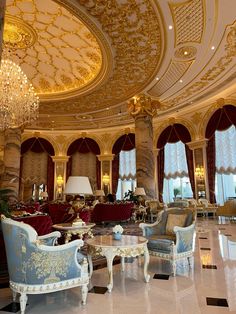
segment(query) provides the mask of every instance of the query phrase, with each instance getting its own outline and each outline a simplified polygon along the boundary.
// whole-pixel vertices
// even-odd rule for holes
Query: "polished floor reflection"
[[[145,283],[143,279],[143,258],[136,258],[131,262],[125,264],[125,271],[121,272],[120,264],[114,266],[113,271],[114,286],[111,294],[98,287],[106,287],[108,280],[107,268],[94,271],[89,287],[91,291],[88,295],[87,306],[81,306],[80,288],[71,289],[60,292],[42,295],[29,296],[26,313],[40,314],[45,313],[78,313],[91,314],[98,313],[117,314],[130,313],[141,314],[145,313],[150,314],[154,313],[163,314],[201,314],[236,313],[236,223],[231,223],[227,220],[223,225],[210,218],[198,218],[197,224],[196,243],[193,269],[189,270],[188,263],[182,262],[178,264],[176,278],[170,277],[166,281],[167,276],[158,276],[162,274],[168,275],[170,268],[168,262],[161,261],[154,257],[150,258],[149,271],[151,278],[149,283]],[[0,309],[12,302],[10,289],[0,289]],[[0,313],[8,313],[1,310]]]

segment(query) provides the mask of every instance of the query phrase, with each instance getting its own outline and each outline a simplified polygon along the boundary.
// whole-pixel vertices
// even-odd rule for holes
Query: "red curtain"
[[[163,201],[162,195],[163,195],[164,172],[164,146],[168,143],[175,143],[179,141],[181,141],[186,144],[186,143],[191,141],[191,137],[189,132],[187,128],[184,126],[180,124],[175,124],[170,126],[169,126],[163,131],[159,137],[157,144],[157,148],[159,148],[160,149],[159,154],[157,160],[158,179],[159,201]],[[185,145],[188,170],[190,182],[192,189],[194,195],[195,193],[194,170],[193,161],[193,154],[191,150]]]
[[[119,154],[121,150],[127,151],[131,150],[135,148],[135,134],[133,133],[128,133],[130,134],[126,134],[117,139],[117,140],[113,146],[112,153],[116,155],[115,156],[112,162],[112,190],[113,194],[116,194],[117,190],[119,175]]]
[[[236,107],[231,105],[225,105],[225,106],[217,110],[212,116],[209,121],[207,125],[205,136],[208,140],[208,143],[206,151],[207,153],[207,158],[208,178],[210,198],[210,201],[214,203],[215,201],[215,174],[216,170],[215,163],[215,131],[217,130],[222,131],[228,129],[232,124],[236,126]]]
[[[48,155],[47,172],[47,185],[48,199],[49,201],[53,200],[54,194],[54,163],[51,157],[51,156]]]
[[[163,192],[164,174],[164,147],[160,149],[157,158],[157,167],[158,183],[159,201],[162,202],[163,202]]]
[[[193,196],[195,196],[195,186],[194,169],[193,156],[193,152],[185,143],[185,147],[187,163],[189,178],[191,186],[193,192]]]
[[[85,154],[91,152],[95,154],[96,155],[100,155],[100,149],[98,145],[95,140],[85,137],[87,138],[80,138],[71,143],[71,144],[68,149],[67,154],[68,156],[71,156],[75,153],[77,152]],[[100,189],[101,187],[101,167],[100,162],[96,156],[96,174],[97,188]],[[71,174],[72,170],[72,158],[70,157],[70,158],[67,164],[66,181]]]
[[[212,137],[209,139],[206,151],[207,155],[207,162],[208,176],[209,194],[211,204],[216,202],[215,195],[215,175],[216,171],[215,162],[215,132]]]

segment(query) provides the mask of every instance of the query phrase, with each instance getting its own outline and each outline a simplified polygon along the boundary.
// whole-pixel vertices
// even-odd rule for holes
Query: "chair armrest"
[[[141,223],[139,224],[139,228],[141,228],[143,233],[143,236],[149,236],[153,234],[154,234],[155,230],[157,225],[159,224],[160,220],[157,219],[154,223],[150,224],[151,223]]]
[[[61,237],[61,233],[59,231],[55,231],[53,232],[52,232],[48,234],[40,236],[38,236],[38,241],[39,239],[41,243],[45,245],[55,245],[57,241],[57,239]]]
[[[194,250],[195,240],[195,223],[194,223],[187,227],[181,227],[175,226],[173,230],[175,232],[176,236],[176,253],[181,253],[185,252],[192,251]]]
[[[88,278],[88,264],[85,258],[80,265],[77,259],[77,254],[78,248],[84,244],[83,240],[74,240],[72,242],[58,246],[48,246],[40,244],[40,241],[36,242],[36,250],[30,254],[30,258],[27,259],[27,263],[31,270],[31,277],[34,278],[36,277],[36,282],[38,279],[38,283],[43,282],[48,279],[52,276],[57,278],[57,282],[59,279],[60,281],[65,280],[81,277]]]

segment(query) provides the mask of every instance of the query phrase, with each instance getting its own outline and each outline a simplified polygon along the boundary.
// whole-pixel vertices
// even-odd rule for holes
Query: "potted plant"
[[[10,212],[10,208],[8,202],[9,197],[9,193],[12,193],[12,190],[10,189],[4,188],[0,188],[0,214],[2,214],[6,216],[6,217],[10,217],[11,216]]]
[[[130,190],[127,190],[129,191],[125,193],[124,198],[125,201],[131,201],[135,203],[136,205],[138,202],[138,198],[135,194],[134,196],[134,192]]]
[[[177,196],[180,192],[180,189],[178,188],[174,188],[173,192],[174,194],[174,198],[175,200]]]

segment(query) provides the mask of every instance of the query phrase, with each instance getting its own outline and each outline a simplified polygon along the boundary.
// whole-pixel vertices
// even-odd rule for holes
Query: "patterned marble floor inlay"
[[[203,247],[201,247],[200,250],[211,250],[211,248]]]
[[[199,239],[204,239],[204,240],[209,238],[205,237],[199,237]]]
[[[207,269],[217,269],[217,266],[215,265],[202,265],[202,268]]]
[[[213,306],[228,307],[228,304],[227,299],[223,298],[217,298],[207,297],[206,299],[207,305]]]
[[[93,286],[93,288],[89,290],[89,293],[101,294],[105,294],[107,291],[108,290],[107,287],[97,286]]]
[[[166,274],[156,274],[153,276],[153,279],[170,280],[169,279],[170,276]]]

